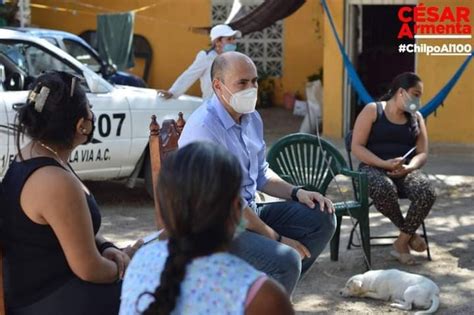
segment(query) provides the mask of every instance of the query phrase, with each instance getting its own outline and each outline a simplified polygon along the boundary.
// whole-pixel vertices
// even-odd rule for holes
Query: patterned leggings
[[[384,170],[362,164],[359,168],[360,171],[367,173],[369,186],[369,196],[372,199],[377,210],[390,219],[402,232],[413,235],[421,224],[429,212],[436,199],[435,191],[427,176],[418,169],[401,178],[392,178],[387,176]],[[403,217],[398,200],[400,197],[407,198],[411,201],[407,214]]]

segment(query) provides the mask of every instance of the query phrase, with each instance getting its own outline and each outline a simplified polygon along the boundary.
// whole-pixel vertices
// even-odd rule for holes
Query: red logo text
[[[405,6],[400,8],[398,12],[398,18],[403,23],[398,34],[398,40],[405,37],[409,38],[413,38],[415,34],[434,35],[471,35],[470,14],[470,9],[467,7],[463,7],[459,6],[453,7],[425,6],[422,2],[420,4],[414,7]],[[411,22],[415,22],[414,26],[411,28],[409,24]]]

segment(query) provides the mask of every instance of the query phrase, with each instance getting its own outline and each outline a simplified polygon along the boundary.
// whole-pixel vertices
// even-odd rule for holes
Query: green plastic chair
[[[308,190],[318,192],[325,195],[328,187],[334,176],[341,174],[352,178],[356,182],[353,200],[334,203],[337,221],[336,230],[330,244],[331,260],[338,261],[341,222],[343,216],[351,216],[358,220],[363,250],[367,258],[366,264],[370,267],[371,262],[370,249],[370,236],[368,210],[368,193],[367,174],[349,170],[346,162],[337,148],[325,139],[320,138],[321,146],[316,136],[309,134],[297,133],[288,135],[278,140],[269,150],[267,157],[270,168],[284,180],[293,185],[302,186]]]

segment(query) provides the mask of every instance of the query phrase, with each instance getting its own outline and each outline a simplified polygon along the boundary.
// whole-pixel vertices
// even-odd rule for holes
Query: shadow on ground
[[[427,261],[425,253],[420,253],[417,257],[419,264],[414,266],[402,266],[389,255],[390,247],[372,247],[372,260],[374,269],[396,268],[410,272],[426,275],[437,283],[441,290],[441,303],[438,314],[471,314],[474,307],[473,295],[474,281],[474,221],[473,200],[474,168],[472,164],[474,154],[471,148],[457,148],[454,154],[450,154],[452,148],[445,149],[442,145],[438,145],[425,168],[436,188],[438,197],[431,213],[425,221],[428,233],[433,261]],[[297,314],[408,314],[392,308],[385,302],[366,299],[349,299],[339,297],[338,292],[349,277],[365,271],[364,256],[359,248],[347,250],[346,245],[352,224],[349,219],[344,219],[342,227],[339,262],[330,261],[328,249],[324,252],[310,271],[301,279],[293,298]],[[87,184],[95,194],[103,214],[102,232],[109,238],[124,246],[154,230],[154,213],[153,202],[147,195],[141,180],[134,189],[127,189],[122,181]],[[301,118],[292,116],[289,112],[282,109],[266,109],[261,111],[265,126],[265,136],[268,147],[281,136],[298,130]],[[371,234],[397,234],[391,223],[372,208],[371,213]],[[338,177],[341,193],[333,183],[329,190],[329,196],[336,201],[352,198],[351,184],[347,178]],[[345,155],[341,138],[332,141]],[[406,210],[408,203],[402,202],[402,208]]]

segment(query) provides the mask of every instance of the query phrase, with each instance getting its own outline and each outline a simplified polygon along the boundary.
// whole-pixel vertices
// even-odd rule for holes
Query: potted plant
[[[270,76],[268,72],[260,72],[258,82],[258,96],[257,107],[262,108],[269,107],[273,106],[274,93],[275,87],[275,82],[274,78]]]

